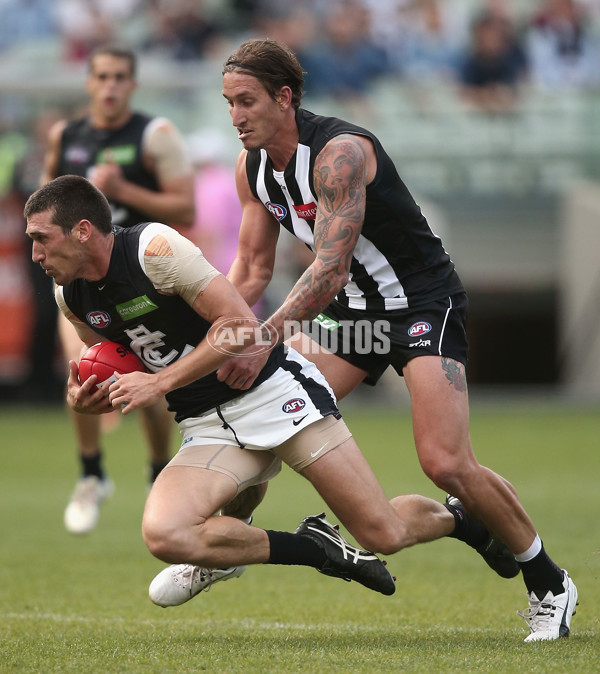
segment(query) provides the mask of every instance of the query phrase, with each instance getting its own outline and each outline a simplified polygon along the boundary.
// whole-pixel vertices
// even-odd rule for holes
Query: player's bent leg
[[[411,394],[415,439],[419,458],[426,474],[440,487],[459,499],[466,513],[484,525],[493,536],[504,543],[515,557],[528,591],[530,610],[526,617],[532,633],[529,640],[557,638],[568,633],[577,600],[575,587],[566,575],[545,553],[534,526],[521,504],[514,488],[506,480],[489,469],[477,463],[472,449],[468,432],[468,404],[464,366],[450,359],[424,356],[415,358],[404,368],[404,375]],[[560,616],[556,629],[556,616]],[[484,550],[484,559],[489,551]]]
[[[388,555],[415,544],[440,538],[453,529],[453,518],[443,506],[430,499],[416,495],[397,497],[390,502],[362,453],[351,437],[300,471],[302,475],[309,479],[342,523],[360,544],[368,550]]]
[[[480,521],[515,554],[527,549],[536,535],[534,526],[521,504],[514,489],[506,480],[476,461],[472,448],[468,431],[469,420],[468,397],[463,365],[453,360],[430,356],[423,356],[412,359],[404,369],[404,374],[411,396],[414,434],[418,457],[425,473],[438,487],[458,498],[468,513]]]
[[[222,474],[200,468],[174,465],[167,467],[158,477],[153,486],[147,499],[142,522],[142,534],[147,547],[154,556],[169,563],[194,562],[199,561],[205,552],[204,531],[206,521],[235,495],[237,488],[232,479]]]
[[[79,477],[64,513],[64,526],[68,532],[77,535],[88,534],[97,527],[102,503],[111,496],[114,490],[114,485],[108,477],[100,478],[94,475]]]
[[[237,578],[246,571],[247,565],[232,566],[224,569],[214,569],[202,567],[191,564],[175,564],[163,569],[153,580],[149,588],[149,596],[152,602],[162,607],[177,606],[188,601],[203,591],[207,591],[217,582]],[[222,515],[236,518],[250,524],[254,510],[263,499],[266,493],[268,482],[248,487],[241,492],[229,503],[220,510]]]
[[[87,415],[79,414],[69,410],[75,432],[78,449],[78,458],[81,468],[81,476],[77,481],[64,512],[63,520],[66,530],[70,533],[78,535],[88,534],[95,529],[99,521],[101,506],[114,492],[114,485],[103,469],[101,452],[99,444],[100,430],[100,417],[93,415]]]
[[[185,450],[177,454],[170,466],[159,475],[148,499],[144,521],[148,526],[143,528],[148,537],[152,536],[150,524],[155,511],[163,515],[162,499],[170,497],[173,490],[180,487],[179,478],[175,479],[175,485],[171,484],[172,471],[177,468],[189,471],[185,474],[192,482],[193,503],[183,505],[189,514],[195,511],[204,513],[203,534],[207,534],[216,519],[219,525],[227,524],[226,530],[216,534],[216,544],[220,543],[229,536],[243,540],[249,529],[242,521],[227,517],[210,518],[220,507],[222,512],[228,507],[230,511],[237,507],[237,515],[251,513],[256,502],[262,500],[268,479],[278,472],[280,461],[269,452],[248,452],[235,447],[229,447],[223,452],[221,446],[216,448],[187,446]],[[156,576],[149,588],[150,600],[161,606],[175,606],[184,603],[203,591],[207,591],[216,582],[238,577],[246,570],[246,564],[236,563],[240,553],[235,553],[234,563],[198,564],[198,557],[168,558],[164,561],[184,561],[188,563],[171,565]],[[226,470],[231,461],[238,465],[237,481],[223,472],[205,470],[199,466],[209,463],[216,469]],[[207,494],[206,489],[217,488],[219,484],[226,486],[206,504],[195,503],[201,494]],[[258,481],[257,485],[250,485],[239,493],[240,486],[254,480]],[[206,480],[206,488],[196,483],[196,478]],[[204,535],[205,546],[210,547],[210,535]],[[231,530],[237,524],[241,526],[241,534]],[[194,528],[194,520],[182,524]],[[175,511],[179,511],[183,504],[174,504]],[[213,454],[218,451],[218,460]],[[264,531],[259,536],[264,538]]]
[[[114,486],[111,480],[104,474],[100,446],[100,436],[101,420],[99,416],[78,414],[69,409],[68,413],[73,425],[82,475],[78,480],[73,490],[63,516],[64,526],[70,533],[80,535],[89,533],[95,529],[99,520],[101,505],[114,492]],[[59,313],[58,324],[60,341],[66,359],[78,361],[82,351],[86,348],[78,336],[73,326],[63,315]]]

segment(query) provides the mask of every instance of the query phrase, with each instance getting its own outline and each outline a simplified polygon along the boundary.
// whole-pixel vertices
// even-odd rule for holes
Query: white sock
[[[540,537],[536,534],[535,538],[529,548],[523,552],[515,555],[516,562],[527,562],[531,560],[539,554],[542,548],[542,543]]]

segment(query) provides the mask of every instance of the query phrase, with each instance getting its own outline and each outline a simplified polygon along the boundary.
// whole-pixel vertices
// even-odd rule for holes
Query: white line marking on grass
[[[440,629],[439,626],[424,629],[408,625],[404,626],[380,627],[369,625],[346,624],[334,623],[314,625],[310,624],[298,624],[282,622],[270,622],[256,621],[246,618],[241,620],[221,621],[209,620],[211,629],[220,627],[227,629],[234,627],[247,630],[293,630],[301,632],[346,631],[353,633],[360,632],[381,633],[386,634],[390,632],[402,633],[429,632],[438,634],[449,633],[458,634],[462,633],[469,634],[478,633],[485,634],[498,633],[498,629],[463,627],[465,628]],[[43,620],[61,623],[72,623],[91,624],[106,623],[111,626],[117,623],[158,627],[163,627],[162,620],[136,619],[115,616],[95,617],[37,612],[39,613],[0,613],[0,619],[15,620]],[[192,626],[196,629],[203,624],[194,617],[187,619],[169,619],[169,625]]]

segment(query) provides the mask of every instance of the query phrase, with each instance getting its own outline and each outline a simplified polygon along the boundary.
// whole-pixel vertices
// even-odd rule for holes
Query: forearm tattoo
[[[347,280],[354,252],[363,224],[366,201],[366,155],[359,139],[352,136],[344,135],[332,139],[320,153],[314,166],[314,185],[319,204],[314,229],[314,243],[317,254],[315,261],[302,275],[280,309],[269,320],[281,336],[285,320],[299,321],[312,319],[322,311],[342,288]]]
[[[464,367],[458,362],[452,359],[446,357],[442,357],[442,368],[445,372],[445,375],[450,385],[460,392],[466,392],[467,388],[466,375],[465,377]]]

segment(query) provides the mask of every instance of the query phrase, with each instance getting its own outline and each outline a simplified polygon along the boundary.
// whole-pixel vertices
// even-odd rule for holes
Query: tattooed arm
[[[285,321],[311,320],[321,312],[347,283],[354,250],[363,225],[366,202],[366,186],[373,179],[376,169],[375,151],[370,141],[363,137],[347,134],[335,137],[327,143],[317,158],[314,169],[314,182],[318,205],[315,223],[314,238],[316,258],[299,279],[282,305],[268,320],[269,325],[277,331],[280,341],[283,337]]]
[[[374,148],[368,139],[352,135],[341,135],[329,141],[317,158],[314,169],[315,192],[319,203],[315,223],[314,237],[316,258],[297,282],[280,308],[268,319],[263,338],[264,342],[270,341],[274,345],[290,335],[285,333],[286,321],[310,320],[319,314],[347,283],[354,249],[362,228],[366,199],[366,186],[374,177],[376,170],[376,160]],[[264,207],[260,203],[262,215],[250,208],[252,200],[246,195],[252,217],[248,219],[248,228],[242,227],[238,256],[228,276],[241,291],[246,300],[254,299],[256,283],[244,285],[241,280],[245,276],[259,278],[260,273],[248,274],[250,267],[272,269],[275,239],[269,236]],[[247,389],[253,382],[267,355],[252,358],[245,356],[231,360],[218,370],[218,378],[234,388]],[[240,193],[240,199],[249,189],[244,188]],[[269,264],[256,262],[264,257]],[[238,181],[238,189],[243,181]]]

